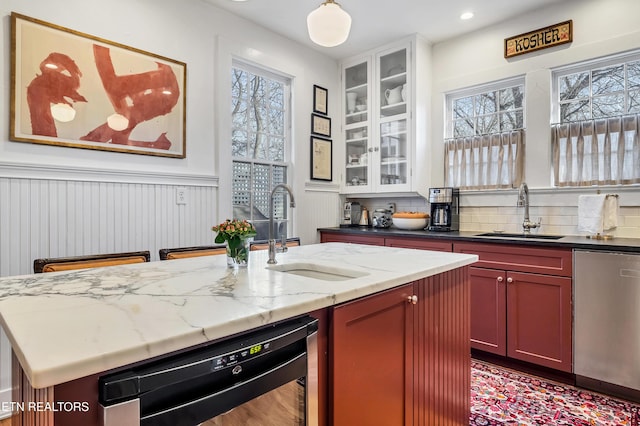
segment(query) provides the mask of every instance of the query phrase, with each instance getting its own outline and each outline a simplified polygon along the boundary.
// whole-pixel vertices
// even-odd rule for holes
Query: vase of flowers
[[[232,220],[227,219],[226,221],[216,226],[212,226],[212,231],[217,232],[215,243],[220,244],[226,242],[227,265],[230,267],[247,267],[249,259],[250,242],[256,234],[254,226],[246,220],[241,221],[236,219]]]

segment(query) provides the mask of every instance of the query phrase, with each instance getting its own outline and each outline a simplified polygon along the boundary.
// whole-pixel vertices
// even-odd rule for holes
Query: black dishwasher
[[[157,426],[234,425],[317,425],[317,320],[306,316],[261,328],[214,344],[150,362],[100,377],[99,382],[99,396],[102,424],[106,426],[151,425]]]

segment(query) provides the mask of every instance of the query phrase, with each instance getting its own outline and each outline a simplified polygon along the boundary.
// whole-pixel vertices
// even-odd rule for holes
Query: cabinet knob
[[[368,150],[368,152],[373,152],[373,148],[371,147],[369,147]]]
[[[508,279],[507,277],[507,283],[513,283],[513,278],[509,277]]]
[[[503,277],[502,276],[498,276],[500,277],[497,277],[497,282],[501,282],[503,281]]]
[[[408,296],[408,302],[409,302],[415,305],[418,301],[418,297],[415,295],[411,295],[413,296]]]

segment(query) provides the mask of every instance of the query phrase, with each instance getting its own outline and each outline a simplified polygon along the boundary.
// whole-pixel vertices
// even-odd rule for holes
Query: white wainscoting
[[[145,250],[151,250],[152,260],[158,260],[158,249],[212,243],[211,227],[216,221],[216,187],[209,186],[160,185],[133,183],[7,178],[0,178],[0,276],[7,276],[32,273],[33,259],[40,258]],[[187,204],[176,205],[176,191],[178,186],[185,187]]]

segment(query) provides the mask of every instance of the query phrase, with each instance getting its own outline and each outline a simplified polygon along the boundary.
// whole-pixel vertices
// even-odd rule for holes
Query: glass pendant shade
[[[326,47],[333,47],[341,44],[346,41],[349,35],[351,24],[351,18],[349,14],[342,9],[340,5],[331,0],[327,0],[316,9],[310,13],[307,18],[308,33],[312,41],[317,44]]]

